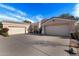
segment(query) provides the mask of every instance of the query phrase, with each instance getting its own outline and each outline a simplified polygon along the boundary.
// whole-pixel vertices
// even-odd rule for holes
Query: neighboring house
[[[75,20],[68,19],[56,18],[51,18],[51,19],[42,24],[42,34],[52,35],[65,36],[69,36],[70,34],[70,33],[74,32],[74,26]]]
[[[29,27],[29,33],[35,33],[33,32],[38,31],[38,24],[40,23],[37,22],[35,23],[31,23]]]
[[[9,29],[8,34],[10,35],[19,34],[23,34],[28,33],[28,29],[30,25],[29,23],[23,23],[10,21],[2,21],[3,27],[4,28],[8,28]]]
[[[31,33],[35,33],[33,32],[38,31],[39,34],[42,34],[40,33],[41,27],[41,25],[47,21],[49,19],[44,19],[39,22],[31,23],[30,27],[29,28],[29,32]]]

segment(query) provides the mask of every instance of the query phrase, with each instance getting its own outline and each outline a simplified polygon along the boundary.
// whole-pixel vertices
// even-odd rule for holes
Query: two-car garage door
[[[9,27],[9,32],[8,30],[9,35],[20,34],[24,34],[25,32],[25,28],[15,27]]]
[[[47,26],[45,29],[45,33],[49,35],[53,35],[64,36],[69,36],[69,27],[66,25],[62,26]]]

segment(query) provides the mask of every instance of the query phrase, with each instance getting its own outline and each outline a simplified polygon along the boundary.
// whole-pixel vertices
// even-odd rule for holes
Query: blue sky
[[[35,22],[45,18],[49,18],[60,15],[60,14],[67,13],[72,14],[76,16],[78,16],[79,11],[78,13],[79,9],[79,4],[71,3],[8,3],[4,4],[0,4],[0,20],[2,20],[6,18],[8,20],[18,21],[29,20],[33,22]]]

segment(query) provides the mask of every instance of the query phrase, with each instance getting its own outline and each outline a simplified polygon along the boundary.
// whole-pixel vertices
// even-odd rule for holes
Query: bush
[[[2,30],[5,34],[6,31],[7,33],[9,29],[7,28],[3,28]]]
[[[6,37],[8,36],[8,30],[10,29],[6,28],[2,28],[0,31],[0,34]]]

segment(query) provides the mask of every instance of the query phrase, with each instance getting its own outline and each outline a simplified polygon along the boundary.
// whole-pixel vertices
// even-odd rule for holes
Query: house
[[[10,35],[19,34],[23,34],[28,33],[28,29],[30,25],[29,23],[23,23],[19,22],[7,21],[3,21],[2,20],[3,28],[8,28],[9,29],[8,34]]]
[[[36,33],[34,32],[38,31],[38,24],[40,23],[37,22],[35,23],[31,23],[29,27],[29,33]]]
[[[51,18],[51,19],[42,24],[42,34],[51,35],[64,36],[69,36],[70,34],[70,33],[74,32],[74,26],[75,20],[70,19],[56,18]]]
[[[40,34],[41,24],[45,23],[48,19],[44,19],[39,22],[31,23],[30,27],[29,28],[29,32],[31,33],[38,32],[38,34]]]

